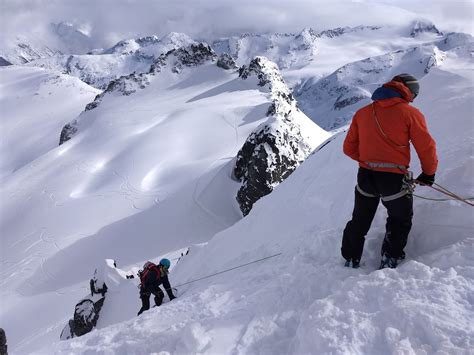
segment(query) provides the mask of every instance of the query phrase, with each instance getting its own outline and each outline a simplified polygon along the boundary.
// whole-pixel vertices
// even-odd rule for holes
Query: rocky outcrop
[[[217,66],[223,69],[227,70],[236,69],[237,67],[235,60],[227,53],[224,53],[220,55],[218,60],[217,62]]]
[[[0,56],[0,66],[7,66],[12,65],[12,63],[8,61],[4,58]]]
[[[381,28],[380,26],[365,26],[349,27],[345,26],[347,27],[339,27],[332,29],[324,30],[316,34],[315,33],[315,37],[322,38],[322,37],[331,38],[335,38],[343,35],[348,33],[362,31],[370,30],[371,31],[377,30]]]
[[[311,147],[302,136],[300,127],[293,116],[297,109],[296,102],[284,81],[276,65],[263,57],[255,57],[248,66],[244,66],[239,69],[239,75],[243,80],[253,77],[257,78],[259,86],[269,91],[272,102],[267,112],[268,120],[251,133],[237,155],[236,162],[233,172],[235,177],[243,183],[237,194],[237,200],[243,214],[247,215],[256,201],[268,194],[280,183],[290,175],[311,152]]]
[[[293,46],[292,44],[293,50],[302,51],[313,50],[315,47],[315,43],[313,43],[317,40],[317,36],[312,28],[304,28],[295,38]]]
[[[6,335],[4,329],[0,328],[0,355],[6,355],[8,354],[7,347],[7,342]]]
[[[430,33],[435,34],[441,36],[443,35],[443,33],[439,31],[435,25],[431,22],[430,21],[418,20],[413,23],[412,26],[410,34],[411,37],[416,37],[423,33]]]
[[[75,307],[73,317],[64,328],[60,335],[60,339],[63,340],[81,336],[90,332],[96,325],[99,318],[100,312],[104,303],[106,294],[108,289],[104,279],[103,270],[101,273],[96,269],[93,277],[90,281],[90,286],[91,294],[78,302]],[[114,261],[112,265],[116,265]]]
[[[60,134],[59,145],[61,145],[72,138],[77,132],[78,131],[77,124],[77,120],[74,121],[65,125],[62,130]]]
[[[85,109],[78,118],[64,126],[60,135],[59,145],[60,145],[72,138],[79,130],[79,125],[83,114],[98,107],[105,97],[109,95],[122,96],[128,96],[133,94],[139,90],[145,89],[150,83],[155,75],[159,74],[166,66],[174,73],[180,73],[186,67],[191,67],[201,65],[207,62],[217,60],[217,56],[210,46],[202,42],[177,49],[173,49],[166,53],[159,56],[153,63],[147,73],[133,73],[111,81],[103,92],[95,97],[94,101],[86,105]]]

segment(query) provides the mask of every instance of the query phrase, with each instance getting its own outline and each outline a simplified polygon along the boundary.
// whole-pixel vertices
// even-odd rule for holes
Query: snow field
[[[97,91],[74,81],[70,92],[65,88],[70,80],[49,83],[51,72],[15,67],[1,69],[0,103],[22,102],[25,114],[12,104],[4,124],[14,142],[8,146],[13,156],[2,168],[1,292],[0,323],[6,329],[11,353],[105,353],[122,354],[161,353],[304,354],[308,353],[357,354],[470,354],[474,345],[473,313],[474,287],[474,215],[470,207],[458,201],[436,202],[416,198],[414,223],[407,248],[407,260],[396,270],[378,270],[386,214],[381,206],[366,241],[361,269],[345,269],[339,251],[342,231],[351,214],[357,165],[342,154],[343,133],[335,137],[313,155],[270,195],[260,200],[244,220],[235,207],[235,193],[239,185],[231,179],[232,159],[249,133],[263,121],[271,100],[266,90],[258,89],[255,80],[239,81],[236,74],[208,65],[174,74],[166,70],[144,90],[128,96],[107,95],[99,107],[80,116],[80,133],[60,147],[56,147],[60,128],[84,108],[78,102],[88,95],[91,99]],[[440,164],[436,182],[465,197],[474,196],[472,177],[474,169],[472,112],[474,112],[472,58],[464,39],[456,49],[446,43],[446,53],[435,52],[439,64],[420,80],[422,90],[414,105],[422,110],[438,146]],[[173,267],[170,277],[172,287],[277,253],[282,255],[178,288],[179,298],[135,317],[140,306],[136,280],[126,280],[121,269],[107,269],[109,291],[97,329],[83,337],[61,342],[57,339],[78,301],[88,292],[88,279],[105,258],[115,258],[122,269],[136,272],[145,260],[174,256],[190,245],[191,252]],[[366,33],[345,35],[327,43],[333,47],[333,52],[320,45],[318,55],[309,66],[297,71],[298,62],[284,74],[296,83],[309,73],[321,77],[351,61],[426,42],[427,38],[408,39],[395,30],[390,42],[385,29]],[[29,125],[27,118],[44,116],[53,103],[67,105],[53,125]],[[418,52],[389,59],[406,72],[420,66]],[[444,197],[428,188],[417,187],[416,194],[432,198]],[[411,165],[416,177],[420,168],[414,153]],[[34,150],[26,137],[35,137]],[[425,46],[417,51],[425,53],[433,47]],[[348,80],[357,71],[347,70]],[[283,54],[274,48],[275,57]],[[337,60],[331,60],[337,48]],[[23,103],[36,103],[33,108]]]
[[[185,69],[178,76],[167,69],[159,74],[145,90],[140,90],[130,96],[106,95],[98,108],[80,114],[79,134],[57,148],[57,141],[62,126],[45,128],[48,138],[54,137],[54,146],[20,170],[6,177],[1,191],[6,200],[2,205],[2,280],[2,301],[10,306],[1,310],[2,323],[13,325],[7,327],[10,347],[19,352],[28,352],[40,349],[45,339],[56,340],[61,329],[70,317],[74,305],[84,294],[84,281],[91,277],[94,269],[105,258],[116,258],[121,265],[130,265],[165,251],[171,251],[208,240],[217,232],[226,228],[242,217],[234,200],[239,184],[231,179],[232,160],[251,131],[267,119],[266,114],[271,99],[267,90],[260,90],[254,81],[239,80],[236,73],[224,71],[212,63],[197,68]],[[52,303],[61,304],[61,311],[47,313],[41,320],[43,327],[36,321],[22,328],[22,320],[34,314],[38,305],[42,309],[53,307]],[[21,84],[28,88],[30,81]],[[26,124],[28,131],[35,128]],[[308,126],[313,123],[306,118]]]
[[[311,353],[356,354],[426,354],[439,353],[468,354],[474,346],[474,337],[472,301],[474,293],[473,221],[471,208],[459,202],[433,202],[415,199],[415,218],[407,249],[407,260],[395,270],[377,270],[380,260],[380,249],[384,233],[385,211],[380,207],[368,236],[360,270],[345,268],[339,253],[342,231],[351,214],[357,164],[342,156],[342,133],[314,154],[270,195],[257,202],[249,216],[217,235],[206,245],[192,247],[190,253],[177,265],[170,276],[172,285],[177,285],[229,268],[280,252],[280,256],[185,286],[182,295],[172,302],[121,324],[117,324],[68,342],[55,343],[54,350],[59,353],[71,351],[84,352],[143,353],[160,351],[164,354],[199,352],[207,353],[266,354]],[[437,182],[459,193],[468,193],[471,186],[462,177],[471,169],[472,129],[469,104],[472,100],[472,82],[437,68],[422,80],[422,95],[416,104],[427,116],[430,129],[438,144],[440,163]],[[428,196],[438,196],[425,188],[418,187],[416,192]],[[456,112],[451,121],[445,119],[447,112]],[[454,136],[445,134],[453,128]]]

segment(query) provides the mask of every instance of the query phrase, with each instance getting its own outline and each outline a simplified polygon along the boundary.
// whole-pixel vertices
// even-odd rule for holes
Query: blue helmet
[[[166,268],[167,269],[169,269],[171,264],[170,260],[165,258],[164,258],[160,260],[160,265]]]

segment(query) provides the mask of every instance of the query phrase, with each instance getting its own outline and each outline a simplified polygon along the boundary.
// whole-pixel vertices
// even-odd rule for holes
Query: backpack
[[[144,264],[143,269],[144,270],[139,271],[138,274],[140,278],[141,284],[144,285],[145,283],[145,281],[150,271],[155,270],[159,279],[160,275],[161,277],[161,273],[157,265],[149,261],[148,261]]]

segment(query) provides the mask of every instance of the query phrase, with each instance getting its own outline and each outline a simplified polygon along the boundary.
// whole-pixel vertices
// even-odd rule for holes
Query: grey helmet
[[[400,74],[399,74],[394,77],[393,77],[392,81],[402,82],[409,89],[413,95],[413,99],[414,99],[418,96],[420,87],[418,80],[413,76],[411,74],[404,73]]]

